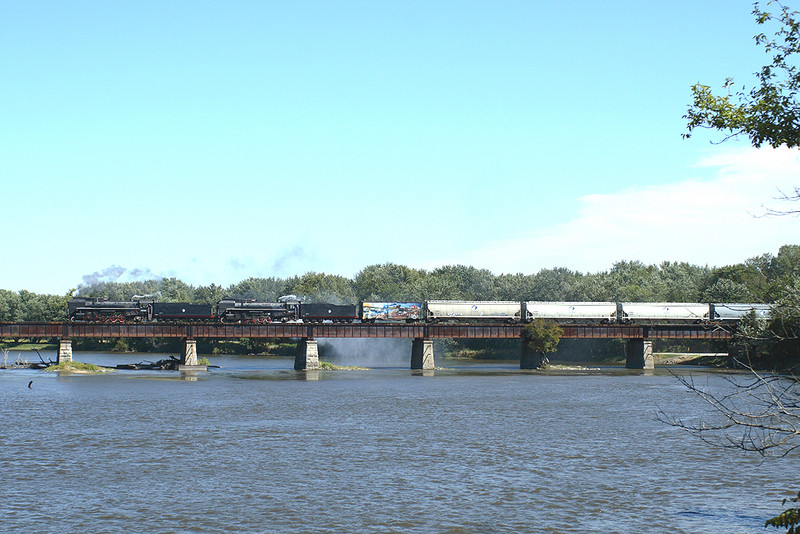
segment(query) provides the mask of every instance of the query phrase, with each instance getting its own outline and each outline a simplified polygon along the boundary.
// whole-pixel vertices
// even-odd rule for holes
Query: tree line
[[[31,321],[64,321],[67,317],[67,302],[72,296],[105,297],[111,300],[129,301],[134,295],[150,295],[163,302],[215,303],[225,297],[238,296],[273,302],[283,295],[294,294],[308,301],[353,304],[363,301],[487,300],[674,302],[760,302],[792,305],[800,292],[800,245],[784,245],[776,255],[766,253],[737,264],[720,267],[698,266],[683,262],[666,262],[656,265],[647,265],[638,261],[619,261],[606,271],[585,274],[562,267],[541,270],[534,274],[494,274],[488,270],[462,265],[452,265],[426,270],[390,263],[367,266],[351,278],[316,272],[285,278],[272,277],[262,278],[251,277],[226,287],[216,284],[193,286],[174,277],[134,282],[103,282],[77,288],[62,295],[37,294],[26,290],[17,291],[0,290],[0,321],[10,322]]]

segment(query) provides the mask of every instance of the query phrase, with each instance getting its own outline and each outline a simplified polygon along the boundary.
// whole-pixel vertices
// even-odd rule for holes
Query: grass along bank
[[[70,361],[68,362],[63,362],[53,365],[51,365],[44,369],[46,371],[54,371],[78,374],[90,374],[110,372],[112,369],[92,364],[83,363],[81,362]]]

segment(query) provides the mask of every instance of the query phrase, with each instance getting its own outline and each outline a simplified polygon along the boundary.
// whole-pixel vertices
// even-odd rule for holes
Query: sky
[[[722,133],[703,131],[683,140],[691,86],[700,81],[718,90],[727,75],[747,86],[768,57],[755,43],[751,0],[645,2],[541,1],[274,2],[268,1],[73,2],[4,0],[0,5],[0,189],[4,232],[0,258],[0,289],[63,294],[92,280],[123,281],[172,276],[194,285],[231,284],[250,277],[286,277],[314,271],[351,277],[368,265],[391,262],[423,269],[462,263],[498,273],[535,273],[544,268],[564,267],[581,272],[602,272],[621,260],[655,263],[674,261],[713,266],[729,265],[800,242],[800,217],[761,217],[767,208],[787,208],[777,197],[800,184],[800,150],[752,148],[746,138],[722,142]]]

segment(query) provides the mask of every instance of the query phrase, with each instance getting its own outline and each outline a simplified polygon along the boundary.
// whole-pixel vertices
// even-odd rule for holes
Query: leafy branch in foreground
[[[715,95],[709,86],[698,83],[692,87],[693,101],[683,118],[687,120],[687,132],[682,136],[688,139],[696,128],[714,129],[729,133],[722,141],[741,135],[748,135],[753,146],[758,147],[765,143],[774,147],[785,145],[790,148],[800,146],[800,101],[796,98],[800,87],[800,72],[797,67],[795,54],[800,53],[800,23],[797,12],[791,10],[778,0],[772,0],[766,3],[778,8],[776,12],[763,11],[756,2],[753,12],[757,24],[777,23],[779,27],[772,38],[768,38],[764,32],[755,36],[756,44],[772,55],[771,63],[762,67],[756,74],[758,84],[748,91],[745,87],[733,92],[734,80],[728,77],[722,86],[727,94]]]
[[[777,528],[784,528],[788,527],[787,534],[800,534],[800,508],[790,508],[779,515],[766,521],[765,526],[773,526]],[[789,501],[797,503],[800,502],[800,491],[796,497],[789,499]],[[788,499],[784,499],[782,504],[785,505]]]

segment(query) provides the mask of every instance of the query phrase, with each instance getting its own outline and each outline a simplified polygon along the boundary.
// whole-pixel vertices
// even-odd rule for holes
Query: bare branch
[[[684,430],[698,437],[707,443],[726,448],[734,448],[750,452],[755,452],[764,456],[770,455],[785,456],[800,448],[800,382],[795,375],[762,374],[749,366],[749,375],[724,377],[729,389],[720,391],[706,389],[697,384],[693,376],[680,376],[673,374],[686,388],[712,407],[716,415],[712,420],[695,423],[686,422],[659,409],[658,417],[661,421]]]

